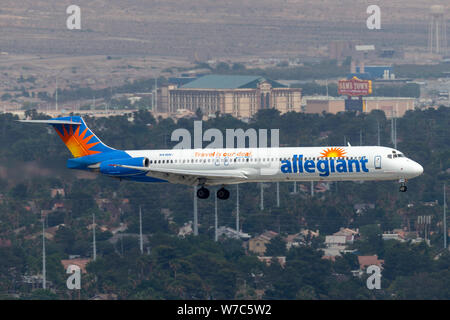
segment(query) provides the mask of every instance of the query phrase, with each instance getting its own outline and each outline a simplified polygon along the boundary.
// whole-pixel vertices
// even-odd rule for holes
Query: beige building
[[[365,111],[370,112],[373,110],[383,110],[387,118],[391,118],[392,116],[399,117],[403,117],[407,110],[414,110],[416,98],[400,97],[396,97],[392,98],[388,97],[364,97],[365,105]]]
[[[261,109],[275,108],[282,113],[293,111],[301,112],[301,88],[289,88],[277,82],[256,76],[212,75],[207,75],[186,84],[179,88],[173,86],[169,86],[160,90],[158,108],[159,111],[167,110],[168,113],[174,114],[181,109],[189,110],[194,112],[199,108],[206,114],[213,114],[218,111],[224,114],[230,114],[239,118],[250,118]]]
[[[401,97],[363,97],[363,110],[369,113],[373,110],[382,110],[387,118],[391,118],[392,116],[401,117],[409,110],[414,110],[415,106],[415,98]],[[307,113],[316,113],[320,114],[324,112],[336,114],[336,113],[345,111],[345,98],[325,97],[305,97],[306,102],[305,111]]]
[[[266,245],[274,238],[278,235],[276,232],[271,231],[267,231],[262,234],[256,237],[249,240],[248,245],[248,250],[258,255],[264,255],[266,251]]]
[[[318,113],[320,114],[324,112],[328,113],[337,114],[336,113],[345,111],[345,98],[337,98],[329,97],[331,98],[323,97],[309,97],[305,98],[306,102],[305,110],[303,110],[307,113]]]

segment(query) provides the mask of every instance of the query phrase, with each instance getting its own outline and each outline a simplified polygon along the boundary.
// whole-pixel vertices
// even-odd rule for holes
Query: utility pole
[[[280,207],[280,197],[279,186],[279,182],[276,183],[277,189],[277,194],[276,192],[277,198],[277,207]]]
[[[239,232],[239,184],[236,184],[236,231]]]
[[[446,185],[444,182],[444,187],[443,192],[444,190],[444,202],[443,207],[444,205],[443,220],[444,238],[444,248],[447,248],[447,235],[448,233],[446,221],[446,206],[447,208],[446,199]]]
[[[298,182],[294,181],[294,191],[293,191],[295,195],[297,192],[297,183]]]
[[[157,111],[157,77],[155,77],[155,97],[154,101],[155,99],[155,104],[154,113],[158,112]]]
[[[56,84],[55,99],[55,106],[57,112],[58,110],[58,80],[56,77]]]
[[[314,197],[314,181],[311,181],[311,197]]]
[[[217,198],[217,193],[215,193],[215,198],[214,196],[215,200],[215,242],[219,241],[218,240],[218,221]]]
[[[391,126],[391,140],[394,145],[394,111],[392,111]]]
[[[45,241],[45,217],[42,213],[42,223],[43,230],[42,228],[43,234],[42,232],[43,246],[43,289],[46,289],[46,260]]]
[[[143,253],[143,242],[142,225],[142,213],[141,206],[139,206],[139,215],[140,231],[140,249],[142,255]]]
[[[394,149],[397,149],[397,123],[396,114],[394,110],[392,111],[391,128],[391,136],[394,147]]]
[[[377,145],[380,146],[380,127],[378,119],[377,121],[377,132],[378,130],[377,139]]]
[[[397,149],[397,119],[395,116],[394,121],[394,148]]]
[[[96,227],[95,222],[95,212],[93,212],[93,261],[96,261],[96,235],[95,231]]]
[[[194,197],[193,201],[194,219],[194,235],[197,236],[198,234],[198,216],[197,199],[197,186],[194,186]]]
[[[263,184],[261,181],[260,186],[260,210],[263,211],[264,209],[264,197]]]

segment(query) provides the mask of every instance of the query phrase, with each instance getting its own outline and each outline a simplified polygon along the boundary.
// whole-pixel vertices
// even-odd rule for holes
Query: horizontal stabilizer
[[[49,119],[51,120],[17,120],[18,122],[31,123],[35,123],[50,124],[54,125],[55,124],[68,124],[77,125],[81,125],[81,122],[76,122],[65,120],[53,120]]]

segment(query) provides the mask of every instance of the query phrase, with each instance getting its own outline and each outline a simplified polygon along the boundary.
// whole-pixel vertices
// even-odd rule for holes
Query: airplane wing
[[[247,175],[243,171],[233,170],[209,170],[205,171],[193,170],[168,169],[140,167],[124,165],[118,165],[116,166],[133,169],[147,172],[147,175],[152,177],[162,179],[174,183],[189,185],[198,185],[200,181],[204,181],[204,185],[215,185],[242,182],[248,179]]]

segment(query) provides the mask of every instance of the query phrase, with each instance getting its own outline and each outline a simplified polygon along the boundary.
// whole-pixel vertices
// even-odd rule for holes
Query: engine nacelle
[[[125,168],[117,165],[122,165],[138,167],[149,167],[149,159],[144,157],[139,157],[137,158],[133,158],[110,160],[101,162],[99,170],[103,174],[111,176],[123,176],[134,175],[138,174],[143,173],[143,171],[129,168]]]

